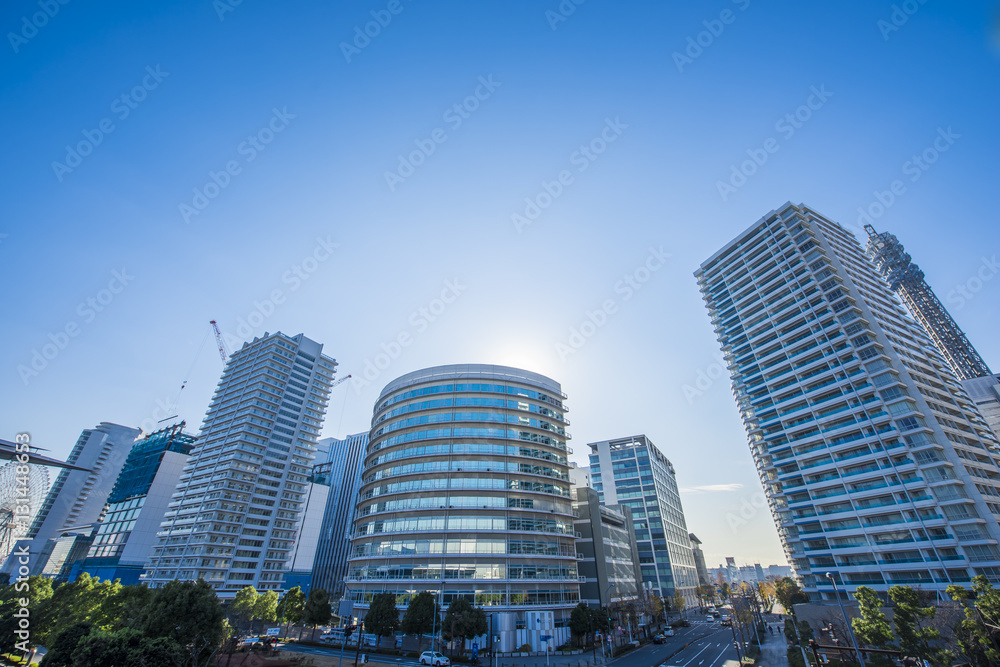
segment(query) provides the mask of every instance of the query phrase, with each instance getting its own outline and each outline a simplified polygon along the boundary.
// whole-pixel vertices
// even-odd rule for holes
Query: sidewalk
[[[788,667],[787,652],[787,641],[783,633],[779,629],[781,624],[771,621],[766,624],[775,628],[775,634],[773,635],[768,631],[766,634],[766,639],[762,644],[760,648],[761,652],[757,663],[759,667]]]
[[[596,662],[592,651],[574,655],[550,654],[548,663],[549,667],[596,667],[606,664],[599,648],[596,653]],[[496,667],[546,667],[546,659],[544,655],[520,657],[517,656],[501,657],[496,658]],[[488,667],[488,662],[481,661],[481,667]]]

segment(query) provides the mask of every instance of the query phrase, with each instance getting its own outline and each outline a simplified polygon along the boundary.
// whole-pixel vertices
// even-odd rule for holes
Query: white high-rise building
[[[845,590],[863,584],[882,591],[897,583],[940,592],[950,583],[966,583],[978,573],[1000,583],[1000,475],[998,441],[955,374],[925,332],[909,315],[870,263],[856,238],[808,207],[789,204],[765,216],[703,263],[696,275],[732,375],[733,389],[749,438],[750,446],[787,556],[807,592],[832,599],[833,587],[825,574],[832,573]]]
[[[30,553],[28,566],[32,575],[43,573],[57,539],[69,532],[90,534],[94,524],[100,520],[108,497],[135,441],[140,435],[140,430],[103,421],[98,427],[83,430],[66,461],[81,469],[62,469],[35,515],[25,539],[18,542],[14,551],[27,545]],[[12,572],[16,567],[15,559],[9,559],[4,568],[4,572]]]
[[[301,335],[288,336],[280,332],[253,339],[230,357],[204,421],[202,432],[182,474],[161,526],[158,543],[141,579],[155,588],[175,579],[185,580],[206,579],[222,598],[229,598],[249,584],[260,590],[281,590],[291,563],[294,545],[301,527],[310,476],[337,362],[322,353],[322,345]]]

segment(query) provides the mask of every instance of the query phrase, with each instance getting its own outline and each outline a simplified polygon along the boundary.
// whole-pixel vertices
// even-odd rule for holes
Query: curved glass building
[[[426,369],[402,376],[384,388],[375,406],[354,526],[346,585],[357,615],[362,617],[375,592],[393,592],[401,609],[420,591],[432,591],[443,609],[460,596],[485,609],[501,642],[497,650],[509,651],[526,643],[542,651],[544,635],[552,648],[569,640],[569,612],[579,601],[579,578],[571,502],[564,396],[558,383],[539,374],[508,367],[488,365],[451,365]]]

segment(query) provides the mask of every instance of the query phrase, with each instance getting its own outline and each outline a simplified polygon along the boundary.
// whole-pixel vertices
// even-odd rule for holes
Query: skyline
[[[585,443],[645,433],[676,466],[689,529],[703,540],[707,562],[723,562],[735,538],[751,562],[785,563],[726,377],[719,378],[719,348],[692,271],[759,218],[788,201],[807,204],[861,236],[863,223],[897,236],[988,365],[1000,366],[996,337],[998,237],[991,191],[998,140],[993,117],[998,95],[995,7],[987,3],[920,7],[900,25],[892,24],[893,6],[781,8],[743,1],[685,7],[580,5],[564,16],[558,3],[506,3],[502,8],[402,2],[393,14],[385,1],[333,8],[306,2],[295,11],[249,4],[160,7],[67,5],[0,59],[10,146],[0,164],[14,197],[0,232],[0,254],[13,326],[3,328],[3,439],[29,431],[33,443],[64,459],[81,431],[104,420],[135,427],[178,412],[197,430],[223,370],[207,321],[217,319],[230,343],[278,331],[312,337],[355,379],[334,389],[322,438],[368,431],[374,400],[386,384],[409,371],[451,363],[496,363],[539,372],[563,384],[577,463],[586,463]],[[7,13],[4,32],[18,33],[38,2],[16,2]],[[387,10],[392,17],[362,49],[354,33]],[[60,349],[35,375],[20,372],[47,343]],[[100,142],[72,168],[66,147],[98,137]]]

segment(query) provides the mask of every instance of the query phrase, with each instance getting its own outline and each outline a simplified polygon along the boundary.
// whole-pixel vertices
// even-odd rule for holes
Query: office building
[[[577,538],[578,562],[581,600],[590,606],[614,608],[631,601],[639,602],[643,591],[638,556],[638,548],[630,509],[625,506],[605,506],[600,504],[599,495],[594,489],[574,485],[573,492],[574,496],[573,507],[577,515],[574,524],[576,532],[581,536]]]
[[[638,546],[642,581],[652,585],[653,594],[669,603],[677,592],[684,598],[687,607],[697,606],[697,569],[677,485],[675,469],[671,463],[644,434],[632,437],[589,443],[591,480],[604,505],[625,505],[631,509]]]
[[[298,586],[307,596],[311,589],[322,539],[321,534],[325,514],[329,507],[331,488],[331,480],[324,463],[313,466],[307,486],[305,507],[293,550],[288,573],[285,578],[285,590]],[[329,456],[330,439],[320,440],[317,446],[317,460],[326,460]],[[340,511],[351,515],[349,508],[353,505],[349,505],[345,508]]]
[[[28,566],[31,574],[51,573],[61,569],[63,563],[49,567],[47,562],[55,546],[55,541],[68,532],[88,535],[101,517],[107,499],[135,440],[140,434],[140,430],[103,421],[98,427],[83,430],[66,461],[74,467],[62,469],[49,490],[42,505],[35,514],[26,536],[14,548],[27,545],[30,553]],[[68,540],[63,540],[58,556],[64,561],[69,555]],[[9,558],[2,571],[10,573],[19,565]]]
[[[498,650],[511,651],[526,643],[541,651],[545,635],[553,648],[569,640],[569,616],[580,597],[570,486],[564,395],[558,382],[538,374],[501,365],[448,365],[417,371],[396,379],[383,389],[375,406],[353,532],[346,596],[354,604],[354,616],[363,616],[375,592],[392,592],[402,608],[416,592],[426,590],[435,595],[443,609],[460,596],[485,609],[500,640]]]
[[[135,442],[108,498],[103,517],[97,527],[84,560],[76,564],[69,579],[74,580],[81,571],[103,580],[121,580],[122,585],[131,585],[139,582],[139,578],[157,540],[157,533],[184,466],[196,440],[195,436],[184,432],[185,422],[181,421],[149,434]]]
[[[710,580],[704,555],[700,545],[703,543],[693,533],[689,533],[689,539],[691,543],[699,585],[702,586],[710,586]]]
[[[170,581],[205,579],[222,599],[230,599],[242,588],[251,584],[258,590],[283,590],[285,573],[291,567],[297,536],[302,527],[309,481],[337,362],[322,353],[323,345],[301,335],[288,336],[279,332],[253,339],[231,355],[204,420],[200,437],[184,468],[161,525],[159,538],[141,580],[158,588]]]
[[[726,359],[751,449],[787,557],[806,591],[816,598],[830,599],[834,591],[825,574],[831,572],[841,581],[841,593],[862,583],[883,592],[895,584],[907,584],[942,593],[950,583],[967,584],[976,573],[1000,583],[1000,469],[997,464],[997,440],[947,362],[919,324],[910,319],[854,237],[837,224],[805,206],[786,205],[760,219],[701,265],[696,275]]]
[[[959,380],[964,380],[991,375],[991,371],[925,280],[923,271],[915,264],[898,239],[891,233],[877,233],[871,225],[866,225],[865,229],[868,234],[866,253],[880,275],[906,306],[913,318],[921,325],[936,347],[953,369]]]
[[[330,487],[319,533],[319,541],[310,584],[312,588],[326,590],[331,600],[342,598],[344,591],[344,579],[347,573],[347,561],[350,549],[350,540],[361,481],[362,465],[369,436],[368,431],[341,439],[330,438],[320,442],[329,450],[326,459],[315,467],[317,477],[326,480]]]

